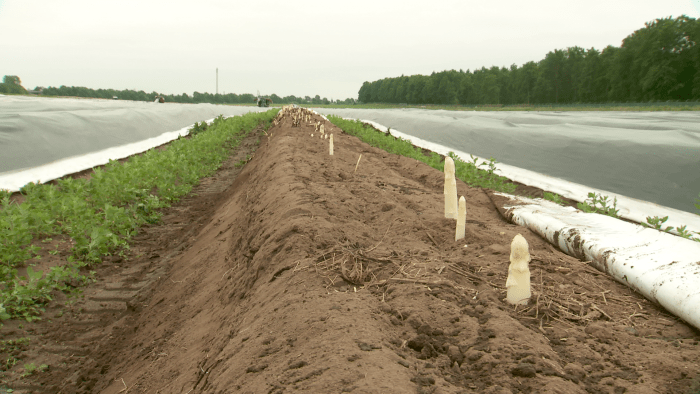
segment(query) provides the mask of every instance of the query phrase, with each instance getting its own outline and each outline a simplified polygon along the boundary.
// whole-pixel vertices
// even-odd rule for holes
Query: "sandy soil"
[[[0,332],[4,338],[32,337],[31,344],[18,352],[25,362],[50,365],[49,370],[22,379],[19,364],[4,376],[17,393],[340,393],[689,393],[700,381],[700,333],[578,259],[564,255],[534,233],[504,221],[486,192],[458,182],[458,192],[468,200],[466,239],[454,242],[455,221],[443,217],[443,174],[420,163],[370,147],[326,122],[326,130],[334,134],[335,156],[328,155],[328,144],[306,121],[293,128],[290,116],[264,134],[258,130],[215,176],[204,180],[189,197],[167,211],[162,224],[146,228],[135,240],[132,259],[107,261],[97,268],[99,281],[86,289],[84,298],[66,306],[60,300],[48,309],[46,319],[34,325],[9,322]],[[530,305],[516,308],[504,302],[511,239],[521,233],[530,244],[533,297]],[[262,142],[251,161],[241,170],[233,165],[253,149],[259,134]]]

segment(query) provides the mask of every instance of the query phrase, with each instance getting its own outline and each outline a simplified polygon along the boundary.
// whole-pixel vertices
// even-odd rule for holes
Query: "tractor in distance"
[[[270,98],[264,97],[266,98],[261,97],[259,90],[257,96],[254,101],[257,105],[259,107],[269,107],[273,102]]]

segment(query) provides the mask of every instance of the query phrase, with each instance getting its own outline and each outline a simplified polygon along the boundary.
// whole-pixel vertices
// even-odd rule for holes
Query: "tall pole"
[[[216,94],[218,94],[218,68],[216,68]]]

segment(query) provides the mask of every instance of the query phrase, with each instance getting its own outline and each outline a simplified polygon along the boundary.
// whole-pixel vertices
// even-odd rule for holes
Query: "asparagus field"
[[[332,118],[332,123],[305,109],[286,107],[247,124],[224,120],[200,130],[193,137],[161,147],[159,151],[229,132],[223,162],[209,165],[204,178],[192,177],[191,189],[140,216],[139,199],[110,203],[133,211],[137,221],[126,235],[107,227],[120,241],[94,256],[66,246],[55,247],[63,259],[80,257],[89,268],[77,267],[90,284],[62,281],[64,286],[83,289],[81,296],[69,298],[58,288],[38,305],[46,311],[29,312],[31,323],[16,311],[0,330],[1,392],[42,393],[340,393],[696,393],[700,386],[700,333],[584,262],[564,254],[527,229],[506,222],[488,196],[489,190],[514,187],[493,174],[457,162],[457,192],[466,202],[465,238],[455,241],[455,219],[445,219],[442,164],[445,158],[419,150],[411,150],[379,132]],[[520,233],[529,249],[532,295],[527,305],[512,305],[505,300],[512,241]],[[164,187],[145,183],[135,195],[153,199]],[[41,233],[30,242],[70,237],[72,233],[52,227],[57,235]],[[385,149],[372,146],[348,133],[359,134]],[[184,176],[177,175],[173,185],[184,188]],[[16,287],[32,283],[18,278]],[[128,165],[113,163],[109,171]]]

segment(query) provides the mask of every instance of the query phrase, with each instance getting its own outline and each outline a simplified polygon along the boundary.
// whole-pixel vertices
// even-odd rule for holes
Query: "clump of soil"
[[[86,292],[86,300],[77,302],[60,318],[56,308],[48,312],[54,319],[35,325],[33,344],[44,344],[26,359],[50,365],[49,370],[12,382],[24,392],[99,393],[290,393],[297,392],[412,393],[685,393],[698,383],[700,352],[698,332],[592,267],[557,250],[533,232],[504,221],[485,192],[458,182],[458,194],[466,196],[468,220],[465,239],[454,242],[455,221],[443,217],[443,174],[419,162],[370,147],[314,115],[311,122],[323,121],[327,133],[334,133],[334,156],[328,154],[328,139],[321,139],[313,124],[287,115],[262,136],[261,144],[251,161],[237,174],[238,156],[179,206],[171,208],[160,225],[147,228],[134,247],[138,258],[108,263],[99,268],[101,280]],[[530,247],[533,297],[530,305],[514,307],[504,302],[510,243],[516,234],[523,234]],[[27,332],[15,326],[11,335],[20,336]]]

